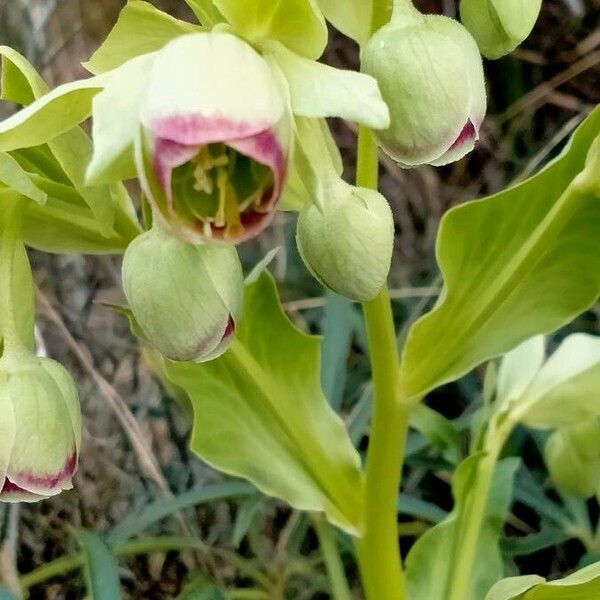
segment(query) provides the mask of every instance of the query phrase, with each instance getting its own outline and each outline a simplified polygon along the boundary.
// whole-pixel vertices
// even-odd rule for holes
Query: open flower
[[[80,447],[81,431],[81,418],[77,392],[71,377],[61,365],[53,360],[31,356],[15,364],[5,358],[0,361],[0,409],[2,416],[0,423],[0,500],[9,502],[36,501],[55,495],[72,487],[72,479],[77,467]]]
[[[141,132],[137,154],[138,175],[155,210],[175,233],[190,242],[207,241],[238,243],[253,237],[265,228],[272,219],[285,182],[290,142],[290,124],[282,94],[268,64],[249,44],[230,34],[214,32],[181,36],[167,44],[154,59],[141,107]]]
[[[202,362],[218,357],[230,346],[241,312],[244,285],[241,265],[235,248],[211,245],[193,245],[169,234],[160,227],[155,227],[134,240],[127,250],[123,262],[123,287],[133,316],[142,336],[165,356],[173,360]]]
[[[482,62],[476,42],[462,24],[449,18],[437,15],[423,15],[410,5],[403,3],[396,8],[391,22],[379,30],[366,45],[363,55],[364,71],[377,79],[382,95],[390,110],[391,124],[389,128],[376,132],[379,143],[386,152],[403,166],[410,167],[426,164],[438,166],[458,160],[473,149],[486,111],[486,96]]]

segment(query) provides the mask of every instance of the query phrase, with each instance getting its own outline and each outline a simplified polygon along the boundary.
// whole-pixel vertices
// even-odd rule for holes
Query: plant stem
[[[367,598],[371,600],[406,600],[406,587],[399,547],[397,523],[397,500],[400,484],[408,424],[408,406],[402,403],[399,368],[399,362],[394,323],[387,285],[374,300],[363,304],[372,366],[374,397],[373,414],[366,468],[364,536],[357,541],[359,564]],[[370,131],[361,127],[359,134],[357,176],[357,185],[377,189],[378,179],[377,147]]]
[[[456,542],[446,585],[446,600],[466,600],[472,580],[472,572],[475,562],[478,543],[486,513],[489,495],[497,462],[503,447],[512,429],[512,424],[507,421],[500,427],[494,418],[490,424],[485,442],[484,449],[486,456],[482,458],[477,468],[475,480],[469,494],[468,504],[463,519],[459,524],[456,531]]]
[[[351,600],[352,596],[347,581],[343,565],[338,551],[337,544],[333,529],[322,515],[318,514],[313,514],[312,519],[313,525],[317,534],[329,577],[331,581],[334,600]]]

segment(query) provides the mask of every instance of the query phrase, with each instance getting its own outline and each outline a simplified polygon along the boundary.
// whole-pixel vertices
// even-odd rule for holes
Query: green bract
[[[391,22],[379,30],[365,46],[363,54],[363,70],[378,81],[383,97],[390,109],[391,127],[376,133],[379,143],[386,152],[403,166],[411,167],[423,164],[442,165],[458,160],[473,149],[486,111],[486,95],[482,63],[476,43],[466,29],[456,21],[439,15],[423,15],[403,2],[395,11]]]
[[[600,490],[600,421],[593,419],[589,421],[556,430],[547,441],[545,448],[545,458],[551,477],[556,485],[569,493],[587,498],[591,497]],[[565,408],[569,405],[565,404]]]
[[[35,501],[52,496],[72,487],[72,479],[77,467],[81,435],[81,418],[77,392],[70,376],[60,364],[48,359],[41,359],[26,354],[20,356],[8,355],[0,359],[0,451],[0,500],[12,502]]]
[[[374,190],[353,187],[334,175],[328,179],[322,207],[313,204],[304,209],[299,215],[297,231],[297,245],[305,263],[317,280],[327,287],[340,294],[356,301],[370,301],[377,295],[385,283],[389,270],[392,256],[394,236],[394,223],[390,208],[384,197]]]
[[[531,32],[539,16],[542,0],[461,0],[460,7],[461,20],[474,37],[483,55],[491,59],[497,59],[511,52],[524,41]]]
[[[223,353],[231,342],[240,317],[243,291],[243,277],[240,263],[235,249],[231,247],[201,246],[192,245],[169,235],[160,228],[156,227],[136,238],[127,250],[123,264],[123,286],[130,307],[137,324],[148,341],[170,359],[180,361],[202,361],[209,360]]]

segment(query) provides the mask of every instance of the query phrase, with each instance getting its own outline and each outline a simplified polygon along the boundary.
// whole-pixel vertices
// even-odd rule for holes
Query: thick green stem
[[[347,581],[343,565],[338,550],[334,530],[322,515],[316,514],[312,517],[313,524],[318,538],[325,563],[332,586],[333,600],[352,600],[352,596]]]
[[[368,337],[372,368],[374,397],[373,414],[366,468],[365,501],[365,531],[363,537],[357,541],[357,548],[362,580],[368,600],[406,600],[406,587],[399,546],[397,523],[397,501],[404,458],[404,451],[408,426],[408,406],[402,403],[397,344],[389,294],[386,286],[376,299],[363,305]],[[357,172],[357,185],[377,189],[378,179],[377,148],[371,133],[361,128],[359,136],[359,150]]]

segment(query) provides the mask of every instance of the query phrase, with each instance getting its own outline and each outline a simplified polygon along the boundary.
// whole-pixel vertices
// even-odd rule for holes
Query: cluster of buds
[[[136,333],[164,356],[175,361],[207,361],[219,357],[231,344],[241,315],[244,281],[236,246],[260,234],[269,225],[294,179],[300,192],[294,207],[299,213],[296,244],[309,270],[323,285],[357,302],[373,300],[386,282],[392,255],[395,226],[389,205],[378,192],[348,185],[341,178],[324,117],[344,117],[374,129],[380,147],[402,166],[443,165],[459,159],[474,147],[486,112],[486,96],[481,54],[495,58],[513,49],[532,31],[542,0],[461,0],[462,23],[442,16],[420,14],[409,0],[395,0],[391,21],[362,44],[363,73],[342,72],[314,62],[326,31],[323,18],[311,1],[306,13],[313,20],[305,56],[298,38],[272,16],[254,32],[243,9],[224,11],[231,23],[195,30],[186,27],[163,45],[131,59],[96,78],[52,92],[3,125],[4,143],[19,127],[25,144],[46,143],[69,128],[55,125],[54,103],[80,90],[93,107],[94,153],[87,172],[88,185],[117,182],[136,174],[152,212],[152,227],[129,244],[123,263],[123,283]],[[17,363],[5,347],[0,359],[0,471],[0,499],[25,500],[44,498],[70,487],[79,452],[81,425],[76,390],[66,371],[55,362],[30,355]],[[85,109],[64,111],[71,126],[90,115]],[[298,140],[302,120],[315,135],[312,140]],[[39,136],[33,131],[44,120]],[[45,120],[37,113],[49,111]]]

